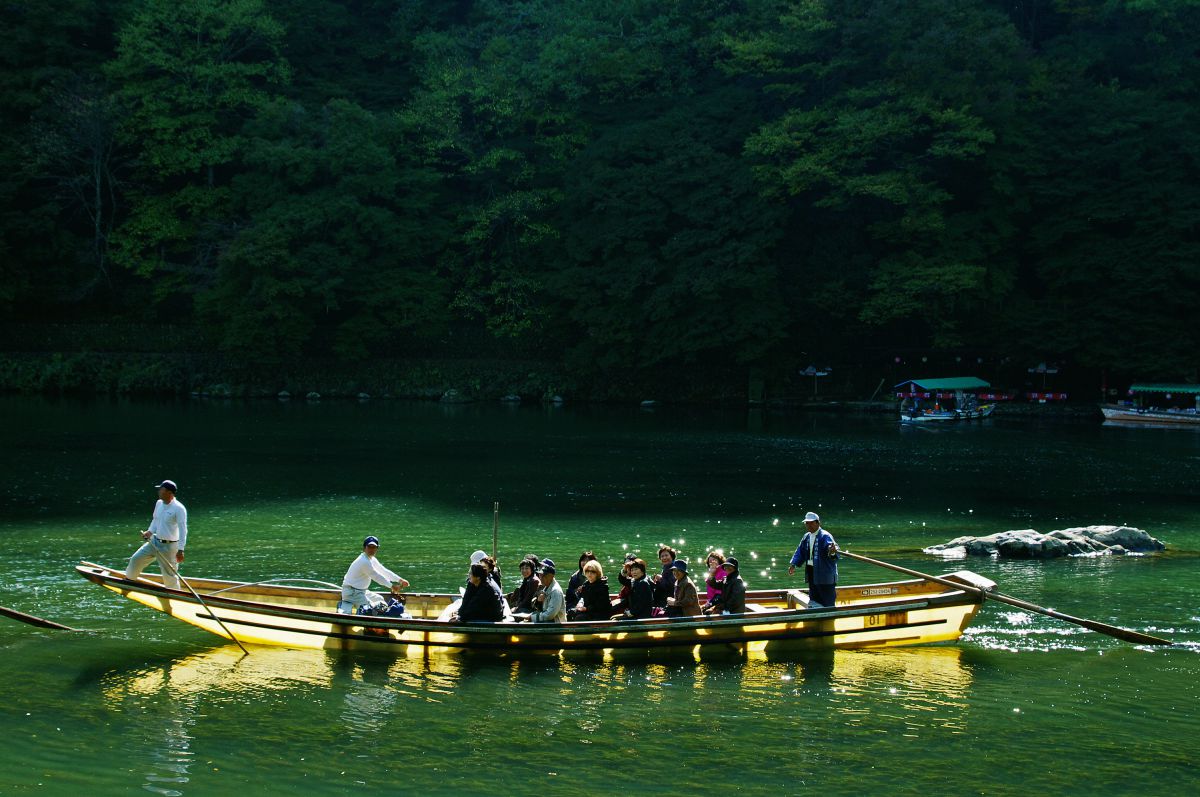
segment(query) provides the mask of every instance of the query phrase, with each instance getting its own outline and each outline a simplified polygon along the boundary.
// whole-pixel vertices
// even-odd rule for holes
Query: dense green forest
[[[322,357],[344,363],[440,353],[521,355],[580,374],[629,374],[688,367],[713,373],[790,372],[809,363],[893,363],[896,352],[978,352],[1023,363],[1049,359],[1141,377],[1196,378],[1200,355],[1200,3],[1192,0],[299,0],[12,0],[1,18],[0,315],[10,327],[47,322],[149,322],[191,328],[205,347],[242,362],[283,363]]]

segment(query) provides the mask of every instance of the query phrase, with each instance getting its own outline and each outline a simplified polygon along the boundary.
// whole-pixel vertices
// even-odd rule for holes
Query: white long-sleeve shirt
[[[182,551],[186,548],[187,532],[187,511],[184,505],[175,498],[169,504],[160,499],[156,503],[154,508],[151,522],[147,530],[159,539],[167,542],[178,541],[178,551]]]
[[[394,583],[401,581],[401,577],[384,566],[374,557],[370,557],[364,552],[358,556],[350,566],[343,580],[343,585],[362,590],[368,589],[373,580],[380,584],[390,586]]]

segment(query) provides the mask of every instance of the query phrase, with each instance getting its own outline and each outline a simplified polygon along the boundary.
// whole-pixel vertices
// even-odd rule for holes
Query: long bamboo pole
[[[1170,640],[1092,620],[1076,617],[1028,602],[999,592],[985,590],[883,561],[839,549],[838,554],[847,557],[937,583],[970,593],[974,593],[985,599],[993,600],[1084,627],[1090,630],[1136,644],[1157,645],[1173,645]]]

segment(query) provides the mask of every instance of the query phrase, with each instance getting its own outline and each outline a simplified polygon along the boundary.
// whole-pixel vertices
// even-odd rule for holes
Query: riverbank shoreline
[[[681,367],[638,373],[575,375],[559,364],[542,360],[491,358],[462,359],[445,357],[374,359],[362,364],[326,359],[309,359],[297,362],[245,363],[218,354],[146,352],[0,352],[0,393],[14,395],[125,396],[230,400],[414,400],[464,404],[479,402],[633,405],[649,409],[672,406],[766,409],[771,411],[852,414],[894,414],[897,410],[894,400],[862,400],[849,395],[822,399],[800,398],[783,389],[753,401],[748,396],[745,371],[714,370],[699,374]],[[1031,403],[1017,401],[997,403],[995,415],[1082,418],[1099,417],[1096,402]]]

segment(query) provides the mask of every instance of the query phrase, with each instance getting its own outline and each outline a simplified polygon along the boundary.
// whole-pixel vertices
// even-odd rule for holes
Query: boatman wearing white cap
[[[384,566],[374,557],[379,547],[379,539],[373,535],[365,538],[363,544],[363,553],[356,558],[347,571],[342,583],[341,598],[337,606],[339,613],[352,614],[360,607],[382,601],[381,597],[367,593],[372,581],[389,586],[393,592],[409,587],[409,582]]]
[[[838,547],[832,535],[822,528],[819,516],[813,512],[807,512],[804,521],[807,531],[791,560],[788,574],[794,575],[797,565],[804,562],[806,580],[808,584],[810,606],[833,607],[836,602],[837,567]]]
[[[125,571],[126,579],[136,579],[151,562],[158,557],[164,585],[172,589],[180,589],[177,567],[184,561],[187,538],[187,511],[183,504],[176,499],[177,485],[171,480],[163,480],[157,487],[159,498],[155,505],[149,527],[141,533],[144,544],[133,554]]]

